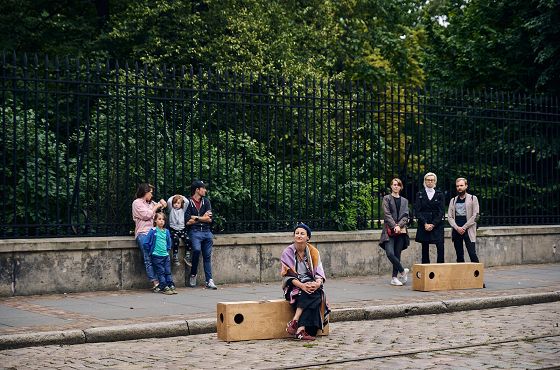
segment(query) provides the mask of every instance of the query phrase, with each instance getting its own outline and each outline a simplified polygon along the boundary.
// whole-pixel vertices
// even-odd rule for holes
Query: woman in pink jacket
[[[153,225],[155,213],[166,206],[166,202],[162,199],[157,203],[152,200],[154,187],[147,183],[140,183],[136,193],[136,198],[132,204],[132,216],[135,223],[135,237],[137,245],[142,252],[145,267],[148,279],[153,285],[153,289],[157,289],[159,283],[155,275],[150,256],[147,253],[146,249],[144,246],[146,236]]]

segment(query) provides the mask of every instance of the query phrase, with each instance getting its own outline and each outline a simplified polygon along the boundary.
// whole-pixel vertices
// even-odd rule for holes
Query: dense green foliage
[[[7,51],[3,61],[0,109],[4,126],[5,214],[9,224],[47,223],[80,232],[101,233],[112,232],[111,222],[129,212],[130,197],[138,181],[153,181],[162,195],[185,190],[193,177],[212,180],[213,205],[229,212],[217,213],[218,229],[230,222],[270,222],[271,228],[289,228],[293,219],[328,220],[323,228],[348,229],[372,227],[380,215],[379,201],[391,176],[401,176],[414,190],[420,175],[428,169],[439,173],[444,188],[451,189],[454,176],[469,176],[487,204],[499,205],[494,215],[553,214],[558,211],[557,178],[560,165],[557,132],[544,118],[494,117],[486,114],[531,110],[536,101],[514,102],[513,95],[482,102],[476,92],[452,103],[436,100],[421,106],[437,94],[416,89],[427,84],[443,88],[491,89],[557,95],[560,89],[560,2],[552,0],[507,1],[457,0],[351,0],[347,1],[247,0],[178,1],[174,0],[83,0],[79,1],[5,0],[0,3],[0,49]],[[91,224],[106,224],[105,230],[74,230],[84,216]],[[552,180],[540,177],[534,173],[551,173]],[[11,59],[12,50],[18,55],[17,62]],[[22,52],[28,53],[27,66]]]
[[[560,3],[555,0],[436,0],[428,2],[417,0],[353,0],[349,1],[245,0],[208,0],[204,1],[146,0],[133,1],[83,0],[79,1],[5,0],[0,6],[0,49],[62,56],[106,57],[157,64],[193,65],[237,72],[298,77],[320,77],[333,76],[377,82],[387,80],[417,85],[426,81],[444,86],[476,88],[491,87],[504,90],[544,92],[558,94],[560,82],[560,18]]]
[[[389,1],[385,0],[368,1],[356,0],[346,2],[281,0],[271,1],[253,0],[249,1],[229,0],[185,1],[161,0],[121,1],[117,2],[89,1],[70,2],[55,1],[8,0],[4,3],[0,18],[0,35],[11,35],[0,39],[0,49],[47,53],[52,55],[91,56],[104,56],[124,60],[136,60],[147,63],[203,66],[235,72],[274,74],[296,77],[323,77],[331,75],[372,80],[390,79],[418,83],[422,82],[421,54],[422,30],[414,27],[418,2],[414,0]],[[99,3],[108,3],[105,13],[100,10]]]
[[[471,0],[438,0],[430,2],[426,9],[423,19],[428,37],[426,45],[426,73],[430,82],[449,87],[484,88],[529,92],[538,91],[556,95],[560,95],[560,42],[560,2],[553,0]]]

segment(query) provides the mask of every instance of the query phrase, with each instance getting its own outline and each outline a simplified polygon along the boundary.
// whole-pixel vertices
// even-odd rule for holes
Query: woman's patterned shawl
[[[297,263],[296,254],[296,248],[294,243],[284,250],[281,256],[281,275],[283,279],[282,284],[282,288],[285,289],[289,281],[299,276],[296,270]],[[310,271],[314,279],[320,277],[324,280],[326,280],[319,252],[315,247],[308,243],[307,243],[305,251],[306,257],[310,265]]]

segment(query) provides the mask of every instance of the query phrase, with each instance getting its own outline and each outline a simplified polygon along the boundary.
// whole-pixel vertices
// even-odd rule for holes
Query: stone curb
[[[0,350],[35,346],[54,345],[64,345],[131,340],[216,333],[216,320],[207,318],[190,320],[156,323],[135,324],[93,328],[82,330],[74,330],[43,332],[20,334],[0,335]],[[555,302],[560,300],[560,291],[553,292],[503,296],[418,303],[372,306],[360,308],[345,308],[333,310],[331,314],[331,322],[336,322],[370,320],[386,319],[416,315],[437,314],[454,312]]]
[[[545,303],[560,301],[560,290],[555,292],[537,293],[491,297],[452,300],[418,303],[387,305],[372,306],[361,308],[347,308],[335,310],[331,313],[331,322],[370,320],[386,319],[416,315],[435,314],[484,309]]]
[[[4,335],[0,336],[0,350],[25,347],[49,345],[61,345],[80,344],[85,343],[85,336],[84,331],[76,329],[76,330],[55,331],[45,332],[36,332],[21,334]]]

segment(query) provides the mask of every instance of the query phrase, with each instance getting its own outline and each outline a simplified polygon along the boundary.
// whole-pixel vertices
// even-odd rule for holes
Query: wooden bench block
[[[483,288],[484,280],[484,267],[482,263],[445,263],[441,264],[414,264],[412,268],[413,290],[426,291],[464,289]]]
[[[225,341],[235,341],[261,339],[269,339],[290,338],[291,336],[285,331],[287,323],[293,318],[294,310],[286,300],[270,300],[266,301],[249,301],[217,303],[217,331],[218,339]],[[319,330],[318,335],[328,335],[330,326],[326,325],[323,331]]]

